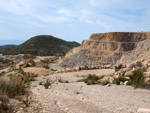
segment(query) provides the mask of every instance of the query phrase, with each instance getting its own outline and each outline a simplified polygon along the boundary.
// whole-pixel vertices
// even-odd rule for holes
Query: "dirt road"
[[[36,100],[41,105],[42,109],[41,113],[136,113],[139,108],[145,108],[150,109],[150,91],[142,89],[134,89],[130,86],[126,86],[122,85],[123,86],[111,85],[110,87],[98,85],[86,85],[85,83],[81,82],[75,82],[83,77],[80,77],[80,76],[88,73],[88,71],[80,71],[82,72],[75,72],[67,73],[55,74],[47,76],[41,76],[37,78],[37,80],[32,83],[32,87],[31,88],[33,100]],[[54,81],[57,79],[55,78],[60,78],[60,76],[62,80],[67,80],[70,82],[68,83],[62,83],[56,82],[52,84],[49,88],[50,89],[45,89],[43,85],[39,85],[39,82],[42,82],[48,80],[46,79],[50,79]],[[105,69],[106,70],[89,71],[91,73],[96,73],[100,75],[113,73],[112,72],[115,70],[111,70]]]

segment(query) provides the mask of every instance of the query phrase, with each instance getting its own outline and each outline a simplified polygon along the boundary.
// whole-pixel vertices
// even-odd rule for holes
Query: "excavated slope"
[[[81,46],[74,48],[66,54],[65,58],[62,61],[60,65],[64,67],[68,67],[85,66],[90,68],[91,67],[103,67],[107,65],[109,65],[113,66],[117,63],[122,63],[120,62],[128,63],[134,60],[138,57],[134,57],[133,59],[134,53],[137,56],[140,54],[142,54],[141,50],[146,51],[147,49],[147,47],[142,48],[145,42],[149,41],[150,43],[150,32],[111,32],[109,33],[103,33],[93,34],[91,35],[89,40],[84,40],[81,45]],[[128,57],[128,56],[130,53],[132,57]],[[122,56],[127,55],[124,57]],[[149,45],[148,43],[147,46]],[[131,52],[134,51],[133,53]]]

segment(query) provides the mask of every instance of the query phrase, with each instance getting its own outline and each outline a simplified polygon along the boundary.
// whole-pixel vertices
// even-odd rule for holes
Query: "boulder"
[[[150,109],[143,108],[139,108],[137,112],[140,113],[150,113]]]
[[[79,69],[79,66],[77,66],[73,69],[75,69],[75,71],[79,71],[80,67]]]
[[[120,82],[120,85],[124,85],[124,83],[122,82]]]
[[[20,67],[25,65],[27,63],[24,61],[19,62],[21,63],[16,64],[16,69],[19,69]]]
[[[127,85],[128,83],[128,81],[126,81],[125,80],[124,85]]]

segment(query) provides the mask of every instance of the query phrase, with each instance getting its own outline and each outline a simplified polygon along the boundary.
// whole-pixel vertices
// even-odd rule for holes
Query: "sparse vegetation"
[[[23,104],[25,104],[27,108],[32,102],[33,102],[31,98],[27,97],[26,98],[25,100],[22,100]]]
[[[123,69],[123,64],[119,64],[118,66],[115,66],[115,70],[116,72],[120,70],[122,67]]]
[[[47,90],[51,84],[51,82],[48,78],[44,84],[44,86]]]
[[[57,69],[51,69],[51,71],[57,71]]]
[[[88,85],[94,85],[97,84],[106,85],[110,82],[107,80],[101,80],[103,79],[105,75],[99,77],[94,74],[89,74],[87,78],[78,80],[78,82],[84,82]]]
[[[109,80],[103,80],[105,81],[101,81],[101,85],[106,85],[110,83]]]
[[[63,83],[68,83],[70,82],[66,80],[62,80],[60,77],[58,80],[58,82]]]
[[[120,85],[120,82],[124,82],[123,83],[126,81],[130,81],[129,80],[123,77],[119,77],[116,81],[116,84],[119,85]]]
[[[2,76],[6,73],[4,71],[0,73],[0,76]]]
[[[39,85],[42,85],[44,83],[40,82],[39,81]]]
[[[136,70],[132,73],[134,74],[129,76],[132,84],[136,89],[138,87],[143,88],[147,86],[147,85],[144,80],[144,77],[145,79],[143,72],[143,68],[142,70],[141,68]]]
[[[22,56],[24,57],[23,58],[27,60],[28,59],[33,59],[37,57],[35,56],[30,54],[26,54]]]
[[[15,75],[11,75],[10,79],[7,80],[3,79],[0,80],[0,101],[2,102],[2,106],[0,106],[1,111],[0,112],[7,112],[13,109],[9,106],[8,107],[9,99],[10,98],[16,98],[17,100],[18,96],[22,96],[28,94],[28,90],[27,89],[30,85],[30,81],[33,81],[35,76],[37,76],[32,74],[22,72],[22,70],[20,70],[19,73],[18,73]],[[26,103],[27,104],[30,102],[27,102],[29,100],[26,100]]]
[[[144,73],[144,69],[142,68],[138,68],[140,69],[135,70],[132,75],[129,75],[129,78],[131,79],[127,79],[124,77],[120,77],[116,80],[116,84],[119,85],[120,85],[120,81],[121,82],[125,83],[123,82],[128,81],[127,85],[131,85],[136,88],[150,88],[150,83],[147,83],[143,80],[145,79],[144,75],[143,71]]]

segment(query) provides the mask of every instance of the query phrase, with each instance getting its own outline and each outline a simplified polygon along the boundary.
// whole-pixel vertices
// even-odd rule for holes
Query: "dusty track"
[[[94,73],[99,73],[100,76],[106,72],[108,74],[113,72],[113,70],[99,70],[94,72],[93,71],[89,71],[75,72],[69,73],[55,74],[47,76],[41,76],[37,78],[37,80],[32,83],[32,87],[31,88],[33,100],[39,101],[37,102],[41,105],[43,110],[40,112],[45,113],[136,113],[139,107],[140,108],[149,108],[150,110],[150,91],[142,89],[133,89],[132,87],[128,86],[120,86],[112,85],[111,87],[96,85],[92,85],[88,86],[82,82],[76,82],[77,80],[83,78],[81,77],[77,77],[77,75],[83,75],[89,73],[87,72]],[[49,89],[45,89],[43,85],[39,85],[39,82],[46,81],[48,78],[54,81],[55,79],[61,77],[63,81],[68,79],[69,83],[62,83],[56,82],[51,85]]]

